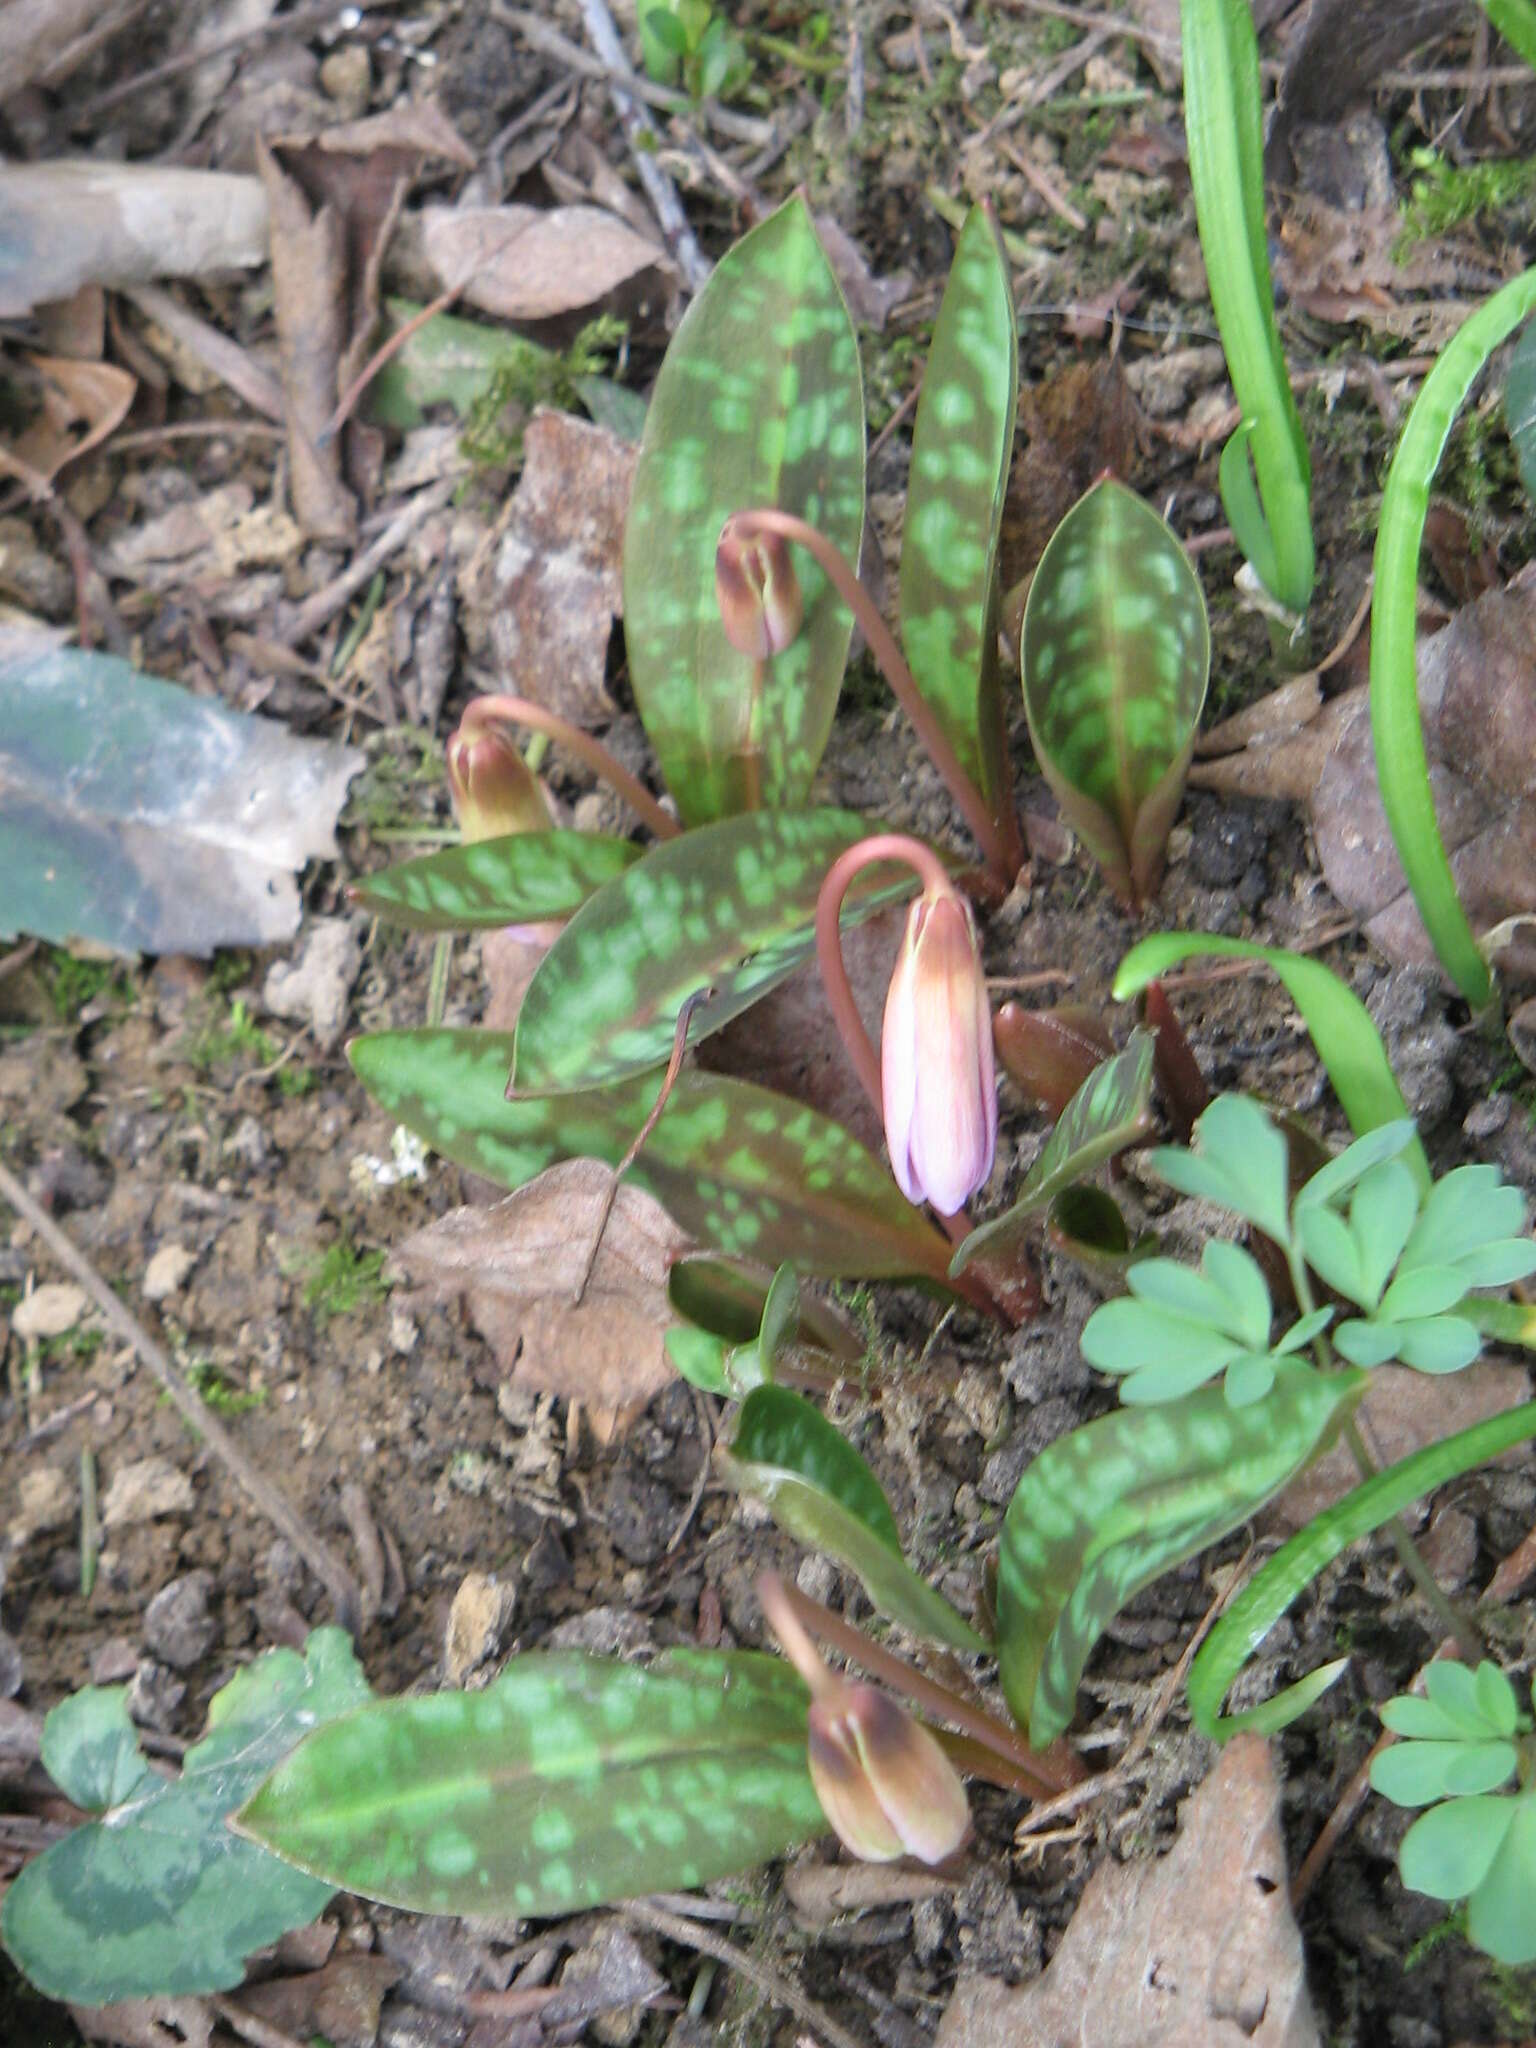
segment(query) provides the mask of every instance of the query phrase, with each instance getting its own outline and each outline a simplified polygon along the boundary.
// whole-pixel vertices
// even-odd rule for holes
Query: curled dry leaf
[[[1044,1976],[1018,1991],[984,1978],[962,1977],[936,2036],[935,2048],[1016,2048],[1016,2044],[1085,2041],[1084,2016],[1090,2014],[1093,2048],[1320,2048],[1320,2037],[1308,2003],[1301,1940],[1288,1901],[1278,1784],[1267,1744],[1244,1733],[1234,1738],[1185,1808],[1178,1838],[1168,1855],[1118,1864],[1108,1858],[1096,1871]]]
[[[49,483],[69,463],[101,444],[125,418],[137,390],[137,379],[114,365],[65,357],[35,355],[26,359],[40,380],[41,416],[16,440],[10,452],[33,475]],[[6,450],[0,446],[0,467],[9,466]]]
[[[602,1225],[612,1183],[611,1169],[594,1159],[573,1159],[550,1168],[505,1200],[488,1209],[460,1208],[410,1237],[391,1256],[410,1283],[435,1299],[462,1296],[472,1320],[516,1385],[581,1401],[599,1411],[637,1413],[674,1375],[664,1349],[664,1333],[675,1319],[667,1303],[668,1269],[693,1246],[652,1197],[622,1184]],[[603,1232],[584,1289],[577,1298],[600,1226]]]
[[[55,161],[0,167],[0,216],[7,230],[0,246],[0,318],[22,317],[37,303],[69,297],[84,284],[119,285],[254,266],[265,260],[268,204],[260,182],[252,178],[198,170],[92,162]]]
[[[427,208],[423,220],[423,249],[444,290],[462,286],[463,302],[506,320],[547,319],[598,304],[628,280],[648,269],[671,267],[664,250],[609,212],[593,206],[566,206],[542,211],[519,204],[488,208]]]
[[[608,724],[616,713],[604,680],[613,619],[622,609],[621,547],[637,451],[607,429],[540,408],[524,431],[524,469],[509,510],[508,529],[495,564],[491,644],[499,671],[520,694],[584,727]]]

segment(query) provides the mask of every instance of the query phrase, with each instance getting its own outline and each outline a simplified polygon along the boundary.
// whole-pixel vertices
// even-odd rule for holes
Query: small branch
[[[80,1283],[120,1339],[127,1343],[158,1380],[191,1429],[205,1441],[268,1520],[286,1536],[329,1592],[340,1625],[355,1634],[360,1614],[359,1593],[352,1576],[279,1491],[265,1479],[165,1353],[62,1230],[4,1164],[0,1162],[0,1194],[27,1223],[64,1268]]]
[[[615,790],[659,839],[678,836],[680,825],[602,743],[553,712],[529,700],[502,692],[474,698],[464,712],[460,729],[495,723],[517,724],[558,741]]]
[[[771,508],[755,508],[735,514],[727,523],[727,531],[774,533],[803,547],[817,561],[855,617],[876,660],[926,750],[954,798],[984,855],[995,880],[1006,891],[1024,863],[1024,853],[1011,801],[1005,801],[1003,818],[994,817],[981,792],[970,779],[921,693],[889,627],[842,552],[824,535],[800,517]]]
[[[863,2048],[863,2044],[821,2010],[799,1986],[747,1951],[709,1932],[691,1920],[658,1907],[647,1899],[624,1902],[615,1909],[623,1919],[710,1957],[741,1974],[771,2000],[790,2011],[824,2048]]]
[[[409,541],[426,520],[446,507],[460,483],[459,476],[444,477],[418,494],[388,524],[378,538],[339,575],[302,603],[275,638],[289,648],[307,639],[324,627],[362,586]]]

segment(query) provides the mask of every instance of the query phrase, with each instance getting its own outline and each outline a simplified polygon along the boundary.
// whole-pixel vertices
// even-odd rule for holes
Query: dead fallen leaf
[[[607,429],[541,408],[531,417],[524,434],[524,465],[493,572],[492,650],[499,669],[518,693],[584,727],[607,725],[616,713],[604,679],[613,619],[622,609],[620,553],[637,451]]]
[[[1105,470],[1127,481],[1135,474],[1142,417],[1118,362],[1073,361],[1038,386],[1024,385],[1020,389],[1019,422],[1028,440],[1013,464],[1003,516],[1001,542],[1002,583],[1006,589],[1034,568],[1062,517]]]
[[[1106,1860],[1094,1874],[1046,1972],[1033,1983],[1015,1991],[985,1978],[962,1976],[936,2036],[935,2048],[1058,2048],[1091,2040],[1094,2048],[1321,2048],[1307,1998],[1301,1940],[1288,1901],[1277,1782],[1268,1746],[1258,1736],[1237,1735],[1184,1809],[1178,1839],[1167,1856],[1119,1864]]]
[[[0,253],[0,318],[21,317],[37,303],[68,297],[87,283],[118,285],[258,265],[266,255],[267,201],[256,179],[200,170],[67,160],[0,166],[0,215],[7,227]]]
[[[862,248],[846,233],[830,213],[815,215],[816,232],[855,320],[881,332],[893,308],[911,295],[915,287],[912,272],[902,269],[883,277],[876,277]]]
[[[1358,1415],[1383,1464],[1395,1463],[1427,1445],[1532,1398],[1531,1375],[1523,1368],[1485,1358],[1458,1374],[1431,1377],[1396,1365],[1375,1367]],[[1259,1524],[1265,1533],[1290,1534],[1360,1484],[1360,1472],[1346,1446],[1340,1444],[1309,1465],[1264,1512]],[[1515,1463],[1529,1456],[1522,1445],[1507,1457]]]
[[[612,1181],[610,1169],[596,1160],[576,1159],[554,1166],[493,1208],[460,1208],[407,1239],[391,1256],[410,1283],[434,1299],[463,1296],[470,1316],[515,1385],[582,1401],[597,1410],[637,1412],[675,1376],[663,1346],[664,1332],[675,1319],[665,1297],[668,1270],[692,1246],[658,1203],[634,1187],[620,1185],[582,1299],[575,1300]]]
[[[1536,904],[1536,721],[1532,720],[1533,678],[1532,647],[1536,642],[1536,587],[1514,586],[1461,609],[1444,631],[1419,642],[1419,700],[1437,813],[1463,907],[1474,930],[1482,933]],[[1396,963],[1433,966],[1434,954],[1406,885],[1379,799],[1365,692],[1357,692],[1309,801],[1315,838],[1328,885],[1346,908],[1361,918],[1368,936]],[[1507,976],[1525,981],[1536,976],[1536,940],[1522,927],[1497,958]]]
[[[822,1930],[842,1915],[873,1910],[883,1910],[952,1892],[956,1881],[901,1865],[855,1863],[830,1865],[813,1859],[790,1864],[783,1873],[782,1886],[802,1927],[812,1931]]]
[[[424,252],[445,290],[462,285],[463,302],[503,319],[527,321],[549,318],[601,303],[620,285],[645,270],[670,267],[664,250],[609,212],[585,205],[541,210],[517,204],[490,208],[428,208],[422,222]]]
[[[1466,317],[1468,297],[1481,297],[1503,281],[1497,271],[1474,255],[1429,241],[1399,254],[1403,220],[1390,197],[1357,209],[1338,207],[1313,194],[1296,194],[1282,223],[1273,254],[1275,282],[1300,311],[1329,324],[1362,323],[1375,332],[1410,338],[1431,350],[1444,343]]]
[[[402,1965],[381,1956],[348,1952],[319,1969],[246,1987],[231,1997],[231,2003],[287,2035],[306,2041],[318,2033],[339,2048],[372,2048],[377,2037],[383,1994],[403,1975]]]
[[[0,469],[8,468],[27,482],[29,475],[50,483],[66,465],[104,442],[126,416],[137,390],[137,379],[115,365],[60,356],[31,355],[25,359],[38,379],[39,417],[7,448],[0,444]]]

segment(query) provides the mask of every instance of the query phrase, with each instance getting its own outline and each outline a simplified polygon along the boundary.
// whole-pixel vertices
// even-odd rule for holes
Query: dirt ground
[[[803,1555],[706,1469],[717,1409],[678,1381],[611,1445],[561,1401],[511,1390],[462,1314],[413,1302],[387,1275],[392,1244],[485,1188],[441,1161],[396,1174],[391,1125],[349,1074],[342,1033],[422,1022],[433,940],[348,920],[345,886],[449,825],[439,748],[467,695],[479,620],[460,615],[445,694],[414,726],[405,669],[347,710],[303,672],[268,678],[266,713],[367,747],[333,862],[305,873],[306,924],[290,948],[103,965],[40,949],[0,963],[0,1155],[178,1361],[254,1461],[374,1587],[359,1654],[380,1693],[443,1683],[450,1605],[471,1571],[516,1589],[475,1652],[762,1642],[751,1578],[770,1561],[857,1618],[858,1583]],[[913,386],[952,242],[925,193],[992,198],[1029,250],[1019,272],[1024,410],[1007,542],[1020,575],[1071,498],[1111,461],[1192,539],[1220,525],[1214,450],[1198,424],[1226,404],[1163,46],[1116,28],[1014,124],[997,118],[1092,36],[1098,9],[858,6],[864,117],[848,134],[844,20],[820,41],[793,0],[735,9],[754,43],[755,113],[789,130],[783,152],[746,174],[747,143],[663,151],[709,256],[798,182],[858,245],[874,279],[908,275],[882,326],[862,324],[872,432],[885,428]],[[328,1618],[325,1593],[89,1305],[41,1342],[10,1333],[0,1403],[0,1692],[35,1714],[87,1683],[131,1681],[134,1717],[175,1755],[237,1663]],[[1095,1003],[1139,930],[1200,928],[1317,950],[1371,1005],[1438,1171],[1480,1157],[1536,1189],[1530,1076],[1429,979],[1384,961],[1331,896],[1298,805],[1191,793],[1159,903],[1138,927],[1079,860],[1042,861],[986,932],[986,968],[999,982],[1054,967]],[[725,1889],[743,1938],[862,2041],[920,2048],[963,1969],[1022,1982],[1050,1959],[1095,1863],[1163,1847],[1214,1754],[1173,1707],[1137,1775],[1042,1844],[1015,1835],[1020,1803],[979,1787],[976,1840],[944,1883],[828,1918],[778,1869]],[[846,1290],[881,1362],[880,1394],[851,1385],[831,1405],[887,1485],[918,1562],[968,1603],[1026,1461],[1110,1401],[1076,1352],[1091,1298],[1069,1266],[1046,1261],[1047,1313],[1012,1336],[912,1291]],[[321,58],[366,47],[367,112],[429,86],[500,198],[547,204],[630,167],[600,88],[521,38],[509,10],[371,8],[351,37],[274,37],[239,52],[214,122],[287,67],[307,92]],[[1521,2041],[1536,2032],[1536,1980],[1490,1966],[1396,1879],[1402,1814],[1372,1801],[1327,1864],[1300,1917],[1322,2038],[1363,2048]],[[1381,393],[1462,287],[1410,277],[1390,288],[1356,278],[1350,317],[1287,306],[1284,329],[1314,450],[1321,563],[1314,647],[1343,636],[1365,586],[1388,433]],[[1347,1555],[1264,1645],[1262,1681],[1296,1676],[1347,1646],[1349,1677],[1279,1743],[1293,1869],[1375,1738],[1372,1704],[1404,1686],[1438,1638],[1384,1546]],[[491,1936],[344,1903],[349,1938],[399,1966],[376,2035],[389,2048],[489,2048],[471,1993],[503,1988],[529,1956],[589,1949],[603,1918]],[[88,147],[139,158],[186,150],[187,74],[92,116],[91,97],[176,49],[178,7],[166,0],[59,86],[9,110],[12,143],[42,157]],[[1190,978],[1176,1005],[1212,1088],[1249,1088],[1343,1130],[1299,1018],[1266,980]],[[1111,1627],[1086,1680],[1078,1731],[1090,1763],[1110,1761],[1205,1613],[1239,1541],[1156,1584]],[[263,501],[282,487],[280,444],[233,434],[91,454],[69,484],[98,554],[153,508],[246,482]],[[1405,204],[1413,149],[1514,162],[1536,105],[1520,87],[1419,87],[1398,74],[1361,94],[1356,115]],[[953,833],[950,803],[865,660],[853,671],[818,792],[899,827]],[[1478,410],[1444,470],[1446,538],[1426,585],[1445,604],[1522,566],[1536,533],[1504,447]],[[593,2023],[610,2042],[795,2041],[805,2029],[733,1976],[699,1987],[697,1956],[643,1936],[676,1999]],[[1461,1482],[1436,1504],[1425,1539],[1449,1588],[1477,1588],[1536,1521],[1536,1467],[1521,1457]],[[245,703],[253,669],[223,650],[231,618],[170,579],[152,603],[115,584],[142,668]],[[1200,553],[1217,639],[1209,720],[1229,715],[1275,680],[1265,628],[1231,597],[1236,554],[1218,544]],[[268,975],[337,925],[353,933],[330,1042],[271,1008]],[[385,610],[495,528],[517,464],[477,472],[445,533],[389,566]],[[1529,220],[1519,193],[1447,237],[1446,279],[1499,273]],[[68,621],[76,601],[55,525],[24,501],[2,516],[32,538],[35,611]],[[1048,1127],[1006,1084],[998,1169],[978,1211],[999,1208]],[[61,1274],[24,1223],[0,1232],[0,1311]],[[901,419],[873,460],[870,503],[890,568],[909,444]],[[78,2036],[0,1973],[0,2039],[63,2047]],[[631,337],[614,375],[643,392],[665,342],[662,305],[622,305]],[[490,145],[521,113],[566,86],[571,111],[541,155]],[[478,942],[457,944],[446,1020],[475,1021],[486,1002]],[[261,289],[187,292],[246,342],[261,334]],[[241,417],[236,400],[171,384],[153,424]],[[81,1595],[81,1461],[105,1507],[93,1589]],[[1048,814],[1014,682],[1007,702],[1023,807]],[[1412,60],[1432,70],[1484,61],[1464,23]],[[1523,1602],[1496,1623],[1512,1664],[1536,1658],[1536,1625]],[[608,671],[621,709],[609,742],[638,752],[616,636]],[[577,805],[593,784],[556,750],[548,770],[557,796]],[[300,555],[282,568],[291,600],[336,566]],[[549,21],[581,48],[580,9],[548,7]],[[1358,310],[1414,310],[1393,329]],[[1299,201],[1278,228],[1295,255]],[[1292,16],[1264,44],[1283,60]]]

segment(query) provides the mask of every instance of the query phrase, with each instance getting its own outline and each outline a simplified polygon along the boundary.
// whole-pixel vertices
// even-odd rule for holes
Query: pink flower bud
[[[997,1119],[992,1023],[973,920],[965,900],[949,885],[927,888],[909,914],[903,947],[889,986],[882,1030],[881,1071],[885,1131],[893,1173],[907,1198],[952,1216],[987,1179],[994,1161]]]
[[[803,619],[803,598],[790,558],[788,543],[780,536],[763,532],[740,538],[729,520],[722,532],[716,555],[716,594],[725,633],[733,648],[757,661],[784,651],[798,635]]]
[[[461,725],[447,742],[446,757],[449,786],[463,841],[471,843],[515,833],[549,830],[552,820],[540,785],[512,741],[496,727]]]
[[[847,1849],[863,1860],[881,1863],[908,1853],[931,1865],[941,1862],[960,1846],[970,1829],[968,1803],[962,1779],[933,1735],[878,1688],[862,1682],[833,1681],[813,1700],[808,1713],[808,1759],[813,1786],[829,1822]]]

